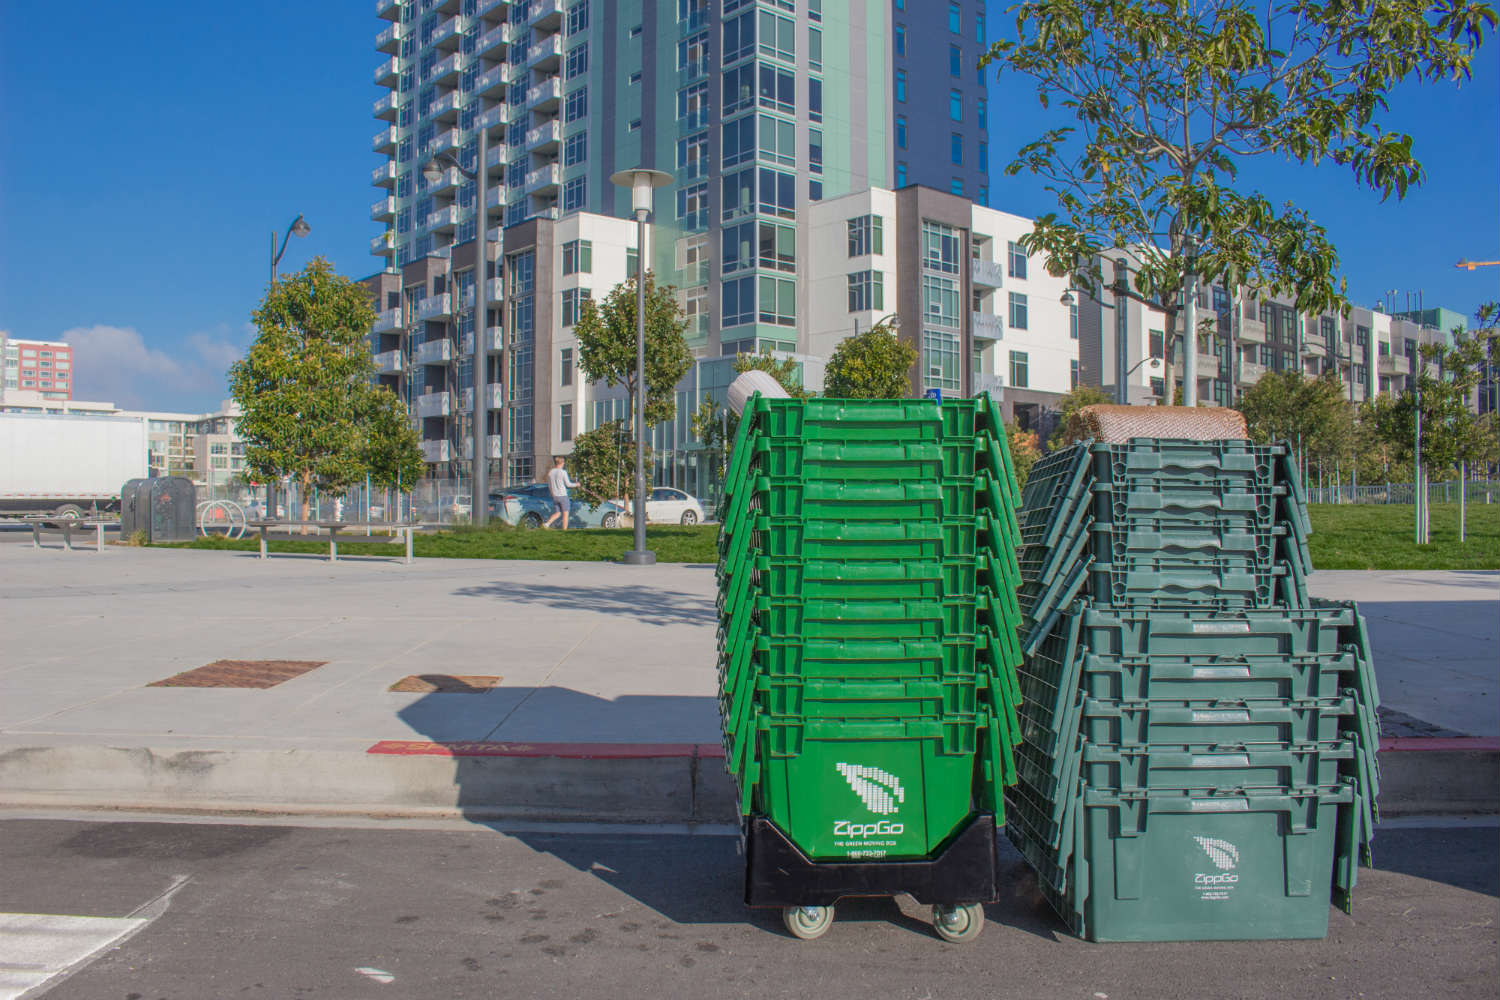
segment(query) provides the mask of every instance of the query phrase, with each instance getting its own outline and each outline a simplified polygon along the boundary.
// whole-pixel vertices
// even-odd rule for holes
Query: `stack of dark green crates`
[[[997,407],[987,398],[951,400],[768,399],[757,395],[747,403],[730,453],[718,570],[720,704],[727,765],[738,785],[742,814],[767,817],[811,861],[918,859],[934,853],[979,810],[1003,817],[1003,786],[1014,779],[1012,747],[1019,741],[1016,522],[1019,494]]]
[[[1293,460],[1286,446],[1141,438],[1118,444],[1082,443],[1052,454],[1032,468],[1020,511],[1023,633],[1022,744],[1017,751],[1018,783],[1007,792],[1007,834],[1036,870],[1044,896],[1077,933],[1094,940],[1318,938],[1327,934],[1329,896],[1347,910],[1359,861],[1368,862],[1378,788],[1376,690],[1365,623],[1353,605],[1308,598],[1307,508]]]

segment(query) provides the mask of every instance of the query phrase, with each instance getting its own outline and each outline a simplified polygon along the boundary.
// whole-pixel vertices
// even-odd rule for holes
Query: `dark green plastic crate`
[[[1200,746],[1149,746],[1121,747],[1084,743],[1081,776],[1086,787],[1120,791],[1160,789],[1191,789],[1224,790],[1258,788],[1290,790],[1338,784],[1343,773],[1352,773],[1355,756],[1353,740],[1343,739],[1322,743],[1300,744],[1211,744]]]
[[[1240,609],[1225,612],[1172,610],[1112,609],[1084,605],[1079,608],[1082,618],[1081,642],[1088,651],[1116,655],[1148,655],[1159,653],[1182,656],[1231,656],[1243,654],[1303,655],[1341,652],[1343,645],[1356,641],[1355,615],[1348,605],[1314,603],[1311,607],[1296,609]]]
[[[1083,698],[1081,731],[1087,742],[1134,746],[1154,744],[1261,743],[1326,742],[1339,738],[1342,717],[1353,714],[1354,705],[1348,697],[1299,701],[1276,699],[1119,701]]]
[[[1305,699],[1336,697],[1355,680],[1363,667],[1353,646],[1347,646],[1335,652],[1324,654],[1224,654],[1208,656],[1186,656],[1166,654],[1116,656],[1088,653],[1082,659],[1083,688],[1089,696],[1104,700],[1189,699]]]

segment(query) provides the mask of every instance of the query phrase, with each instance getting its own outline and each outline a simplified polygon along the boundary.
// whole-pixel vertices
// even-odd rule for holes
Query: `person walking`
[[[544,528],[550,528],[557,519],[561,517],[563,530],[568,530],[571,503],[568,491],[570,487],[576,488],[581,485],[572,481],[565,469],[565,457],[559,456],[554,459],[554,467],[547,475],[549,491],[556,509],[549,519],[544,523]]]

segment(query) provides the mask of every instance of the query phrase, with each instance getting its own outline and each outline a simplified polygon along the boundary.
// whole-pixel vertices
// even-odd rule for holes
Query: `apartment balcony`
[[[459,46],[462,36],[459,30],[458,17],[449,17],[436,26],[431,40],[431,44],[443,50],[456,50]]]
[[[442,463],[450,461],[451,450],[448,440],[422,440],[422,449],[425,461],[429,463]]]
[[[448,128],[435,136],[422,150],[424,158],[428,158],[440,152],[456,152],[459,148],[460,140],[458,130],[454,128]]]
[[[417,416],[421,418],[444,417],[448,416],[452,409],[452,393],[444,391],[417,396],[415,408]]]
[[[387,256],[392,253],[393,249],[392,242],[392,233],[388,232],[373,238],[370,242],[370,250],[371,254],[381,256]]]
[[[1244,384],[1253,384],[1261,379],[1267,372],[1266,366],[1253,362],[1242,361],[1240,366],[1239,381]]]
[[[374,355],[374,361],[377,372],[383,375],[401,373],[405,367],[400,350],[394,350]]]
[[[514,39],[514,28],[510,23],[506,22],[482,34],[477,41],[476,55],[483,55],[497,49],[502,49],[509,46]]]
[[[396,198],[387,196],[373,203],[371,207],[371,220],[378,222],[387,222],[394,219],[396,211]]]
[[[1003,381],[1000,376],[991,374],[976,374],[972,376],[973,382],[973,391],[976,396],[987,391],[996,402],[1003,398]]]
[[[542,125],[532,128],[526,133],[525,144],[528,151],[536,153],[548,153],[555,152],[561,141],[561,124],[555,119]]]
[[[543,111],[555,109],[559,105],[561,98],[561,83],[557,78],[552,78],[530,88],[527,93],[526,103],[530,109],[536,111]]]
[[[400,329],[402,325],[401,318],[402,310],[398,307],[377,312],[372,331],[377,334],[390,332]]]
[[[485,329],[485,348],[488,353],[501,353],[505,347],[504,327],[492,326]],[[492,298],[493,302],[498,300]]]
[[[561,167],[554,163],[531,171],[526,175],[525,186],[525,192],[529,195],[544,195],[555,193],[561,182]]]
[[[484,402],[487,409],[502,409],[504,405],[501,385],[492,382],[484,388]],[[459,394],[459,401],[461,412],[468,413],[472,412],[473,406],[473,389],[464,389]]]
[[[533,28],[545,31],[557,30],[561,26],[564,12],[564,0],[534,0],[531,6],[530,23]]]
[[[498,128],[504,123],[506,107],[503,103],[498,103],[476,115],[474,128],[487,128],[493,130],[498,144],[500,134]]]
[[[1378,357],[1378,371],[1383,375],[1407,374],[1409,370],[1409,365],[1406,358],[1388,354]]]
[[[400,8],[398,0],[376,0],[375,4],[377,17],[385,20],[396,21],[400,15]]]
[[[419,321],[425,321],[449,318],[452,314],[451,301],[449,293],[438,295],[428,296],[418,304],[415,318]],[[444,344],[442,360],[448,360],[449,356],[448,351],[447,341],[434,341],[422,346],[427,347],[436,344]]]
[[[503,94],[507,85],[507,75],[505,66],[497,66],[481,74],[476,78],[473,92],[483,97],[499,96]]]
[[[460,210],[455,204],[434,209],[424,220],[424,227],[430,231],[437,232],[455,229],[458,225]]]
[[[396,121],[398,112],[397,105],[397,95],[393,90],[373,102],[373,116],[378,119],[392,122]]]
[[[535,43],[528,49],[526,61],[533,68],[546,71],[555,69],[560,63],[562,51],[562,39],[560,35],[553,34]]]
[[[388,87],[394,87],[399,79],[398,59],[394,56],[379,65],[374,72],[373,77],[375,86]]]
[[[999,262],[976,259],[971,259],[971,280],[974,285],[991,288],[998,288],[1002,286],[1003,267]]]
[[[504,6],[510,0],[478,0],[476,14],[477,17],[488,13],[496,8]],[[505,12],[501,11],[499,13],[503,14]]]
[[[1321,343],[1309,340],[1304,342],[1302,348],[1301,353],[1303,357],[1314,358],[1323,358],[1328,356],[1328,352],[1326,346]]]
[[[396,183],[397,170],[394,162],[389,161],[372,171],[372,185],[378,187],[393,188]]]
[[[980,312],[972,312],[971,317],[972,324],[971,329],[972,337],[976,340],[997,341],[1003,339],[1003,325],[1001,317],[993,314]]]
[[[451,122],[456,121],[464,102],[461,94],[455,90],[443,94],[435,99],[427,110],[426,115],[439,121]]]
[[[393,127],[388,127],[376,133],[372,138],[372,152],[379,154],[389,154],[395,150],[397,139],[397,129]]]
[[[412,360],[414,364],[439,366],[448,364],[453,358],[452,344],[447,338],[440,338],[417,345],[413,352]]]
[[[402,25],[398,22],[388,26],[377,35],[376,45],[377,51],[393,56],[398,54],[400,40],[402,36]]]
[[[455,53],[439,61],[434,67],[429,82],[441,85],[456,86],[459,78],[459,54]]]
[[[1267,338],[1264,326],[1258,321],[1245,319],[1241,321],[1237,340],[1246,343],[1264,344]]]
[[[425,193],[437,195],[450,194],[462,183],[462,177],[458,169],[451,167],[443,171],[438,181],[429,184],[423,189]]]

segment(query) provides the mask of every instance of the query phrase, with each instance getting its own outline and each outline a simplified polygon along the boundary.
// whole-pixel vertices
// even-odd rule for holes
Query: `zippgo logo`
[[[839,762],[836,766],[837,771],[843,776],[851,789],[869,810],[879,815],[890,815],[898,812],[905,798],[905,791],[897,777],[878,768]]]

